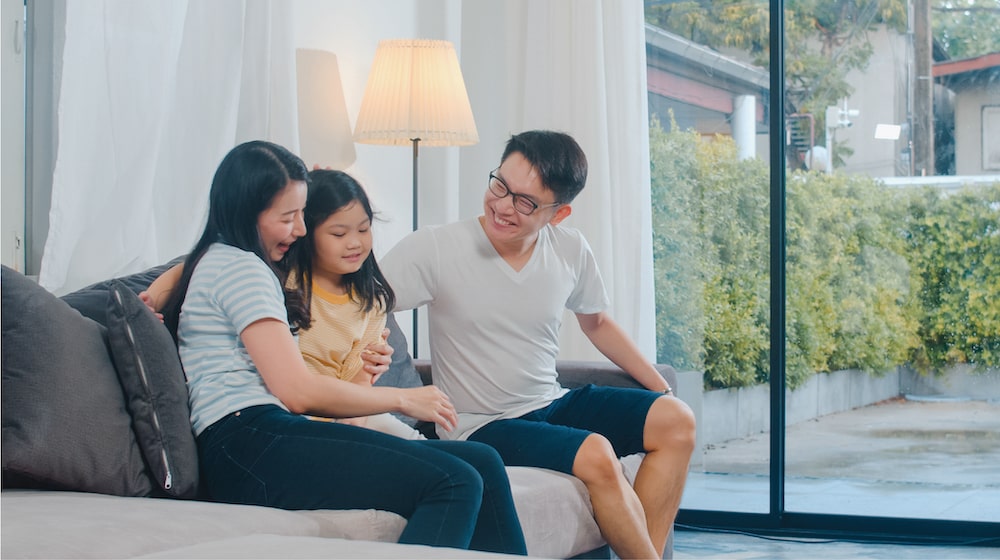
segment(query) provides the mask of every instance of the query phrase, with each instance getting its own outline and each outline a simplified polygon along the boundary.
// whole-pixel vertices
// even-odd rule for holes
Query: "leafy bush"
[[[994,368],[1000,363],[1000,258],[1000,185],[981,191],[945,196],[936,191],[891,190],[866,176],[797,172],[789,176],[786,187],[786,381],[793,389],[818,372],[855,368],[879,375],[909,361],[926,371],[961,361]],[[658,360],[681,368],[703,370],[706,387],[738,387],[769,381],[769,170],[760,160],[739,161],[731,138],[704,139],[692,131],[665,130],[654,120],[650,134]]]
[[[705,370],[707,384],[714,387],[745,386],[766,381],[768,346],[768,242],[767,165],[755,160],[738,162],[732,140],[703,141],[697,133],[677,131],[666,133],[656,120],[651,125],[650,139],[658,354],[659,359],[678,367]]]
[[[920,371],[937,371],[943,366],[959,363],[973,364],[979,369],[1000,367],[1000,182],[988,187],[974,190],[966,189],[950,196],[931,189],[919,190],[909,198],[903,224],[903,236],[913,263],[913,277],[921,284],[916,311],[921,344],[911,356],[911,362]]]

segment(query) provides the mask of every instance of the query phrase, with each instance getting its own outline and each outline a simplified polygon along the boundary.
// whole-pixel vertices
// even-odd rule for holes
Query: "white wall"
[[[24,64],[25,60],[24,19],[23,5],[19,2],[5,1],[0,12],[0,36],[2,43],[0,50],[0,66],[2,86],[2,148],[0,148],[2,179],[0,206],[0,263],[16,270],[24,271],[24,212],[25,208],[24,187]]]

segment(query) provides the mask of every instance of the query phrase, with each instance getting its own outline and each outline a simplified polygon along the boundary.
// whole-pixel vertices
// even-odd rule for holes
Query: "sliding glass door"
[[[791,530],[834,529],[923,537],[985,534],[1000,531],[1000,361],[1000,53],[1000,6],[993,2],[921,0],[751,1],[703,0],[698,2],[646,1],[646,27],[657,310],[658,359],[681,370],[680,394],[698,414],[699,436],[680,516],[682,522]]]

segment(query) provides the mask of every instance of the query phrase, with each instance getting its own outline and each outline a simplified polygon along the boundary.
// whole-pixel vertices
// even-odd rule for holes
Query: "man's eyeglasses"
[[[503,198],[507,196],[511,196],[513,201],[513,205],[516,211],[524,215],[530,215],[540,208],[547,208],[557,206],[562,202],[557,202],[549,204],[540,205],[525,195],[512,192],[503,180],[495,174],[496,170],[489,172],[489,181],[488,186],[491,193],[498,198]]]

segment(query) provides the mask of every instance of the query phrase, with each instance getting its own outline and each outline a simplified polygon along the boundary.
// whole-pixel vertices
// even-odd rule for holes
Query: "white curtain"
[[[463,179],[466,166],[474,167],[477,178],[497,164],[503,144],[511,133],[532,129],[554,129],[574,135],[587,154],[590,172],[585,190],[573,203],[573,213],[564,224],[581,230],[594,248],[612,303],[611,314],[634,339],[648,359],[655,361],[655,307],[653,279],[645,45],[643,3],[639,0],[509,0],[501,3],[465,2],[463,6],[462,63],[484,145],[463,161]],[[562,334],[560,357],[571,359],[603,359],[581,333],[574,317],[567,313]],[[468,194],[469,198],[481,200],[485,178]],[[491,100],[491,105],[476,104],[486,99]]]
[[[100,280],[157,265],[189,250],[203,227],[211,178],[221,158],[236,144],[251,139],[268,139],[298,151],[292,2],[265,0],[92,0],[67,3],[61,80],[57,80],[56,155],[53,177],[49,228],[38,282],[59,295]]]

